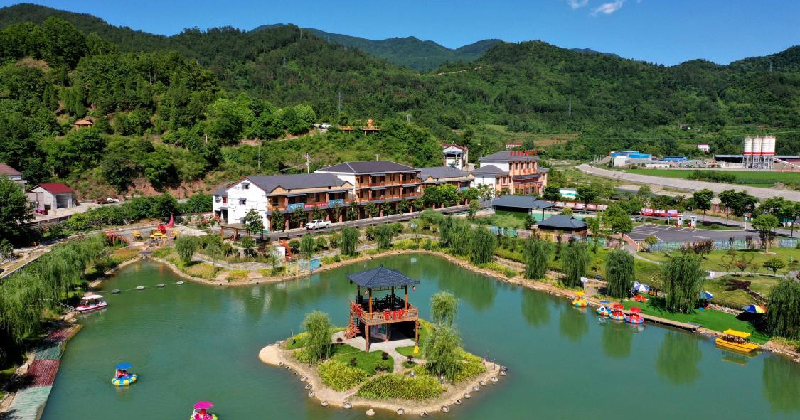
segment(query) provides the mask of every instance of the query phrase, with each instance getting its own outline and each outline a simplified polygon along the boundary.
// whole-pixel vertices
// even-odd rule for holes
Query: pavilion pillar
[[[405,286],[404,287],[405,295],[404,308],[407,312],[408,308],[408,289],[407,285]]]
[[[372,292],[371,288],[369,289],[368,290],[368,305],[370,316],[371,317],[373,307],[372,302]]]
[[[370,328],[369,324],[366,324],[365,322],[365,330],[366,348],[366,352],[369,353],[370,349],[370,338],[369,334]]]

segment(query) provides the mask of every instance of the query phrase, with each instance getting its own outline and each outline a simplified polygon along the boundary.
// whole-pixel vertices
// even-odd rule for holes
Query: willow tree
[[[701,269],[701,259],[694,254],[688,253],[682,253],[671,257],[662,266],[662,288],[666,295],[666,309],[672,312],[678,312],[689,313],[694,309],[695,303],[702,288],[705,276],[705,271]]]
[[[581,242],[573,241],[562,251],[561,260],[562,271],[564,275],[562,282],[565,286],[572,287],[578,287],[582,285],[581,280],[586,274],[587,267],[589,263],[589,257],[586,244]]]
[[[316,243],[314,239],[311,235],[304,235],[301,239],[299,248],[300,252],[304,259],[309,260],[311,259],[313,255],[316,250]]]
[[[632,255],[626,251],[615,249],[610,252],[606,261],[606,268],[607,292],[609,296],[620,298],[627,298],[635,279],[634,263],[634,259]]]
[[[431,333],[423,344],[423,348],[426,358],[426,367],[429,372],[435,375],[441,375],[445,377],[449,380],[454,380],[462,365],[461,354],[461,341],[457,330],[451,326],[442,325],[436,327]]]
[[[441,292],[434,294],[431,298],[431,314],[433,322],[439,326],[452,326],[458,309],[458,302],[454,295],[448,292]]]
[[[182,235],[175,240],[175,249],[179,256],[181,260],[184,264],[188,264],[192,262],[193,255],[197,250],[199,244],[196,238],[192,236]]]
[[[375,240],[376,240],[378,248],[384,250],[391,248],[391,242],[393,238],[394,234],[394,230],[391,226],[387,224],[383,224],[376,227],[374,231]]]
[[[525,277],[531,279],[540,279],[544,277],[546,273],[552,252],[552,247],[550,243],[531,236],[525,243],[523,254],[525,262]]]
[[[331,344],[331,323],[329,317],[326,313],[319,311],[315,311],[306,315],[302,327],[307,336],[305,345],[303,351],[310,362],[315,362],[328,357],[330,354]]]
[[[493,261],[494,252],[497,245],[497,239],[488,229],[477,227],[479,228],[472,229],[469,235],[469,251],[470,261],[475,264],[481,264],[488,263]]]
[[[344,227],[341,232],[341,250],[342,254],[349,256],[355,256],[357,252],[359,236],[359,232],[356,228],[350,227]]]
[[[791,339],[800,339],[800,283],[792,279],[782,279],[771,291],[768,303],[767,322],[767,326],[771,334]]]

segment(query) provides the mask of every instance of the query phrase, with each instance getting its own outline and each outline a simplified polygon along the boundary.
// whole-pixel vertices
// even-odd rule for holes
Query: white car
[[[312,221],[306,224],[306,229],[309,230],[314,230],[327,228],[331,226],[331,222],[330,221],[320,220],[312,220]]]

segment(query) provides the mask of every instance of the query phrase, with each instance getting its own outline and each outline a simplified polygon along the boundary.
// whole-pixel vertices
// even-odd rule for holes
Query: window
[[[246,190],[250,188],[249,187],[250,184],[246,182],[244,183],[242,183],[242,189]]]
[[[245,205],[246,203],[246,199],[244,198],[240,198],[239,200],[239,204],[241,205]]]

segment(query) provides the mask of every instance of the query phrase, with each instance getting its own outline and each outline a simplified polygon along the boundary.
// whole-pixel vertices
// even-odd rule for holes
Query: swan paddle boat
[[[585,298],[583,297],[585,293],[583,291],[579,291],[575,293],[577,297],[572,301],[572,305],[576,307],[583,308],[587,307],[587,302]]]
[[[190,420],[218,420],[218,416],[212,413],[208,413],[208,409],[213,408],[213,403],[205,401],[201,401],[196,403],[193,407],[193,411],[190,417]]]
[[[601,300],[600,302],[601,306],[597,308],[596,313],[602,317],[607,317],[611,316],[611,311],[608,306],[610,302],[606,300]]]
[[[121,363],[116,366],[115,376],[111,381],[113,385],[118,387],[131,385],[137,381],[138,377],[136,374],[129,373],[129,371],[132,367],[132,364],[128,363]]]
[[[623,311],[624,307],[622,304],[614,304],[612,307],[610,318],[617,321],[625,321],[625,315]]]
[[[90,294],[82,297],[78,306],[74,309],[79,312],[84,313],[93,311],[103,309],[107,307],[107,303],[103,300],[103,296],[96,294]]]
[[[738,331],[736,330],[729,329],[723,332],[723,336],[716,338],[715,343],[719,346],[726,349],[744,353],[749,353],[759,348],[759,345],[749,341],[748,337],[752,334],[745,332]]]
[[[640,324],[644,323],[644,318],[640,315],[641,311],[641,309],[637,307],[631,307],[630,312],[631,312],[629,315],[625,316],[625,321],[632,324]]]

